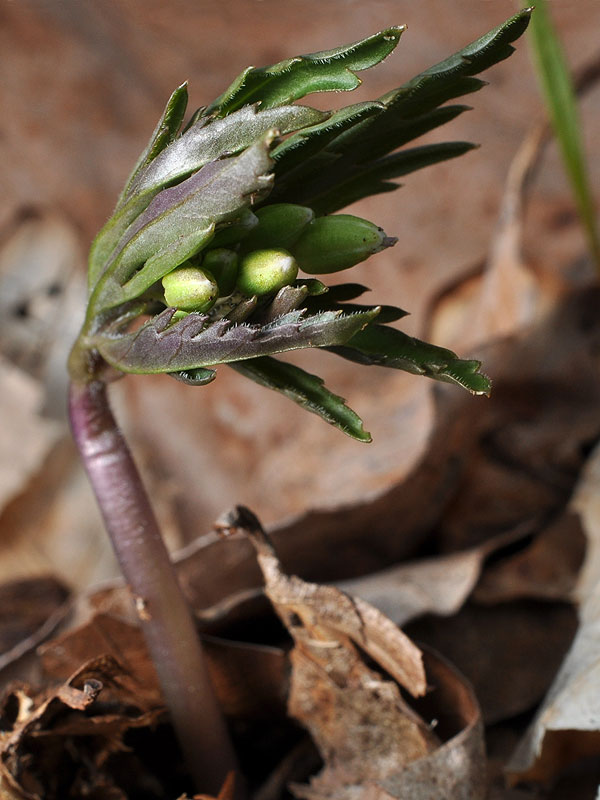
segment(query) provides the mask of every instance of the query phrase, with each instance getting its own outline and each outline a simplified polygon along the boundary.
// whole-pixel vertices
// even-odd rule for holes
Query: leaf
[[[135,170],[133,177],[129,180],[116,212],[98,234],[91,247],[88,274],[89,287],[94,287],[105,268],[105,264],[127,228],[161,190],[215,160],[241,152],[272,130],[277,129],[281,135],[323,121],[329,114],[302,106],[288,106],[259,112],[254,106],[247,106],[224,120],[211,121],[206,118],[202,118],[143,167]]]
[[[117,203],[118,209],[130,194],[130,188],[135,182],[139,174],[146,169],[150,162],[156,158],[175,138],[182,124],[187,106],[188,99],[187,82],[185,82],[174,91],[170,97],[164,112],[155,129],[147,146],[140,156],[125,185]]]
[[[598,701],[598,683],[600,679],[600,463],[600,450],[597,443],[582,472],[571,501],[573,510],[579,514],[588,542],[586,557],[575,594],[579,604],[579,627],[570,649],[543,703],[508,764],[508,772],[512,780],[549,782],[572,763],[586,757],[597,761],[600,750],[600,705]]]
[[[481,362],[473,360],[461,360],[451,351],[413,338],[398,330],[380,325],[371,325],[366,329],[357,333],[343,346],[328,348],[347,359],[366,365],[376,365],[399,369],[415,374],[424,375],[436,380],[458,384],[472,393],[490,395],[491,383],[488,377],[479,372]]]
[[[272,154],[277,163],[279,171],[287,176],[296,167],[303,168],[306,160],[320,151],[328,143],[342,134],[345,130],[354,126],[359,122],[365,119],[378,114],[385,108],[381,103],[371,101],[345,107],[335,112],[325,121],[313,126],[308,127],[291,135],[273,150]]]
[[[562,156],[583,225],[586,232],[591,253],[600,269],[600,235],[596,222],[596,209],[589,180],[580,122],[573,83],[561,44],[551,17],[546,0],[538,0],[529,34],[538,77]]]
[[[275,164],[276,185],[269,202],[311,202],[316,190],[323,194],[325,185],[330,196],[320,213],[327,213],[366,195],[358,186],[351,191],[344,188],[339,202],[335,201],[336,190],[355,176],[358,184],[362,175],[369,175],[370,165],[416,137],[452,119],[465,110],[467,106],[454,106],[443,109],[437,108],[444,102],[477,90],[485,84],[473,76],[509,56],[514,51],[511,43],[523,33],[529,21],[531,9],[525,9],[447,59],[435,65],[398,88],[380,97],[377,102],[383,106],[379,112],[373,107],[367,119],[357,119],[354,124],[346,125],[337,137],[331,138],[330,126],[326,125],[305,131],[305,136],[287,145],[290,155],[286,156],[285,147],[281,151],[281,164]],[[369,184],[369,194],[391,191],[397,186],[385,182],[386,178],[395,177],[391,172],[387,175],[380,169]],[[305,147],[310,155],[301,165],[297,160],[290,161],[294,147]],[[317,175],[317,185],[311,190],[305,184]],[[450,149],[448,157],[459,154]],[[427,161],[415,168],[432,163]]]
[[[202,368],[196,368],[198,369],[184,370],[185,371],[167,373],[172,377],[179,381],[192,386],[202,386],[206,385],[214,380],[216,376],[216,371]]]
[[[312,92],[333,91],[351,91],[362,83],[355,73],[367,69],[381,62],[394,50],[405,27],[400,26],[387,29],[357,42],[330,50],[294,57],[269,66],[258,68],[249,67],[237,77],[226,91],[208,108],[207,113],[223,117],[247,104],[260,102],[263,109],[292,102]]]
[[[308,347],[323,347],[344,343],[375,318],[378,312],[377,308],[367,313],[344,315],[340,312],[326,312],[305,317],[303,311],[294,311],[264,326],[244,324],[236,325],[226,318],[210,324],[208,316],[194,312],[175,324],[168,326],[175,309],[168,309],[134,332],[122,334],[100,333],[90,337],[90,345],[96,348],[109,364],[124,372],[141,373],[178,372]]]
[[[236,371],[263,386],[280,392],[307,410],[320,416],[327,422],[359,441],[368,442],[372,440],[370,434],[364,430],[362,421],[345,403],[343,399],[326,389],[321,378],[305,371],[297,366],[279,361],[270,357],[261,357],[228,364]]]
[[[106,269],[95,289],[89,304],[94,313],[113,307],[138,296],[180,263],[195,254],[211,237],[216,223],[232,219],[248,205],[250,195],[270,185],[271,178],[267,175],[272,163],[269,153],[271,137],[267,137],[249,147],[237,156],[209,163],[185,181],[158,194],[148,207],[128,229],[118,244],[119,255]]]
[[[339,180],[332,171],[327,171],[312,184],[308,183],[300,190],[299,202],[310,205],[317,215],[332,213],[363,198],[396,188],[397,184],[389,184],[388,179],[402,176],[436,163],[460,156],[477,146],[467,142],[449,142],[428,145],[401,151],[378,160],[359,165],[349,171],[343,181]]]

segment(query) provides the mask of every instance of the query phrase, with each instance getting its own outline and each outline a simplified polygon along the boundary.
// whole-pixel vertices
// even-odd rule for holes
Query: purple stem
[[[190,772],[200,790],[216,796],[229,772],[234,771],[239,776],[236,760],[222,713],[211,685],[202,648],[190,609],[181,589],[140,477],[125,440],[117,425],[109,405],[106,385],[99,380],[88,383],[72,382],[69,394],[69,411],[72,431],[97,499],[121,569],[134,597],[142,630],[178,737]]]

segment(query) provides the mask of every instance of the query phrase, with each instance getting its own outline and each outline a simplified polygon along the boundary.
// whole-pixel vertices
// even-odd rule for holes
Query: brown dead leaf
[[[517,715],[530,709],[541,700],[551,683],[573,639],[577,624],[575,613],[569,604],[527,601],[517,601],[484,608],[469,601],[454,617],[446,618],[428,616],[410,623],[407,627],[411,637],[432,647],[452,661],[473,685],[486,723],[490,723]]]
[[[571,600],[585,552],[585,539],[579,518],[574,513],[567,510],[533,537],[532,543],[515,554],[496,560],[486,568],[474,592],[475,602],[490,604],[524,598],[554,600]]]
[[[211,678],[225,714],[239,719],[248,718],[262,719],[279,716],[284,712],[284,698],[288,688],[287,658],[284,652],[278,647],[230,641],[212,636],[203,638]],[[39,650],[46,675],[62,681],[87,659],[110,656],[121,663],[138,680],[140,697],[151,705],[163,703],[155,671],[147,651],[141,631],[137,625],[106,613],[95,613],[88,622],[51,641]]]
[[[396,684],[365,664],[360,653],[366,653],[376,664],[417,697],[426,690],[421,652],[387,618],[363,601],[329,587],[306,583],[295,576],[286,577],[258,521],[245,509],[238,508],[219,524],[223,531],[243,530],[252,540],[265,580],[267,594],[295,643],[291,656],[293,670],[288,704],[289,713],[309,730],[325,763],[323,770],[306,785],[292,787],[296,796],[309,799],[358,797],[375,798],[482,798],[486,794],[481,724],[477,703],[463,681],[438,660],[432,657],[428,679],[434,690],[419,701],[420,716],[403,699]],[[443,743],[424,720],[437,718]]]
[[[101,783],[113,788],[111,796],[118,796],[118,787],[111,772],[124,750],[123,736],[131,730],[155,725],[164,713],[161,705],[148,704],[140,697],[137,680],[111,657],[101,657],[87,662],[56,689],[47,693],[36,693],[20,687],[5,690],[0,706],[2,729],[0,736],[0,783],[7,798],[23,800],[57,800],[66,796],[89,795]]]
[[[598,687],[600,683],[600,451],[597,447],[590,457],[574,495],[572,507],[580,516],[589,544],[577,592],[580,602],[580,627],[573,643],[535,719],[509,763],[508,770],[514,783],[520,780],[550,781],[571,763],[589,757],[598,757],[600,753],[600,708]]]
[[[522,239],[524,223],[524,196],[527,180],[536,161],[543,141],[544,130],[537,125],[524,140],[512,162],[506,180],[497,227],[486,262],[482,270],[465,276],[455,284],[442,290],[429,309],[428,337],[460,352],[471,352],[483,343],[505,337],[531,323],[550,305],[553,295],[522,257]],[[544,289],[548,297],[543,296]]]
[[[5,236],[0,251],[0,353],[17,367],[38,380],[43,387],[43,410],[45,415],[61,421],[65,419],[65,395],[68,378],[65,366],[70,349],[83,319],[86,293],[85,279],[80,267],[85,259],[79,233],[71,222],[56,213],[29,208],[26,213],[17,215]]]
[[[6,668],[30,652],[55,632],[59,625],[65,621],[71,607],[70,592],[63,584],[51,577],[45,577],[0,584],[0,670],[6,679]]]
[[[361,598],[378,609],[398,625],[403,625],[413,619],[428,613],[444,616],[451,616],[459,610],[477,585],[487,558],[498,550],[514,544],[530,533],[531,525],[525,525],[489,540],[483,544],[465,551],[414,561],[409,561],[382,571],[346,581],[337,582],[336,586],[344,592]]]
[[[44,400],[44,391],[39,382],[0,357],[0,381],[3,389],[0,398],[0,413],[4,423],[0,428],[0,509],[25,488],[61,434],[61,427],[51,420],[43,418],[40,413]]]

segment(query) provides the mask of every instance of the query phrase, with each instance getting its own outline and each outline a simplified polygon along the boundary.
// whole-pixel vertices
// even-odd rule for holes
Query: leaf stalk
[[[141,627],[189,770],[199,789],[216,796],[229,772],[240,774],[224,718],[212,688],[202,647],[196,630],[192,613],[179,584],[144,487],[126,442],[111,411],[106,383],[94,380],[89,382],[71,382],[69,396],[69,414],[73,434],[95,494],[120,567],[133,595]]]

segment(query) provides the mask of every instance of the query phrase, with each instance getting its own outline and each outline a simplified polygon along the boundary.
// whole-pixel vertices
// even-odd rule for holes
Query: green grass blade
[[[547,0],[536,0],[536,5],[529,34],[536,68],[549,115],[558,141],[564,163],[572,188],[580,217],[584,226],[592,254],[600,270],[600,237],[596,221],[596,211],[589,181],[581,132],[581,127],[574,87],[562,47],[549,11]]]

